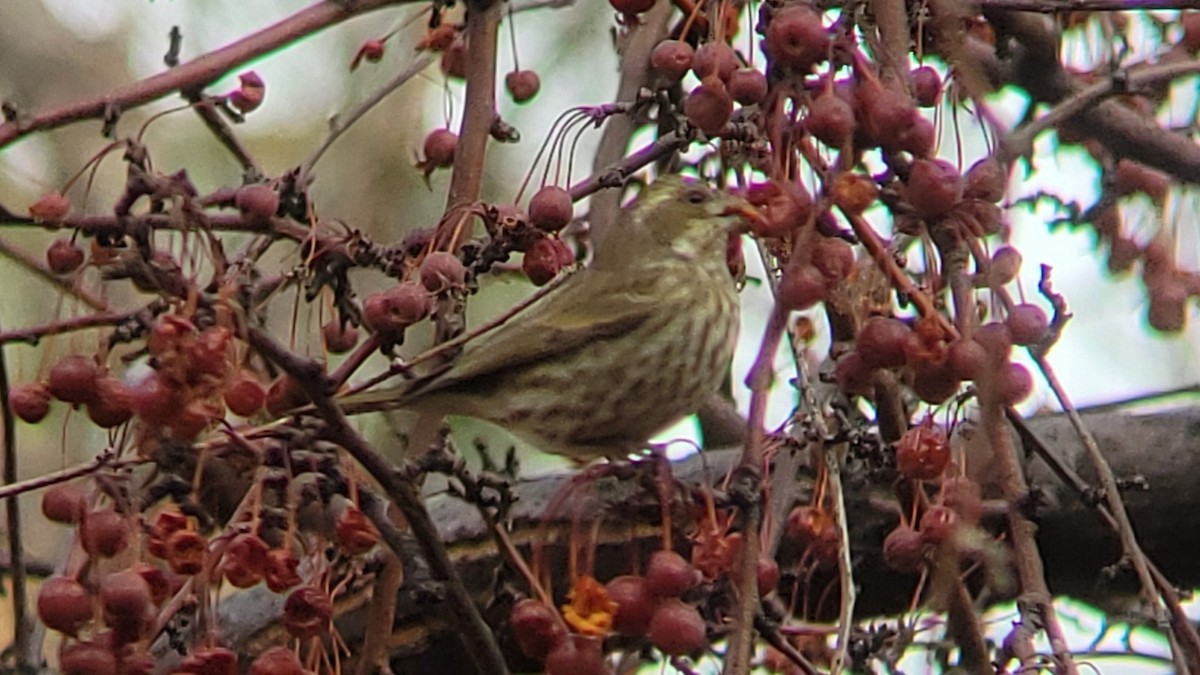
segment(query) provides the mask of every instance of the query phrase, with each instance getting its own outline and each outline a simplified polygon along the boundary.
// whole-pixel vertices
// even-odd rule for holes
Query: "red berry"
[[[913,392],[924,402],[937,405],[945,402],[957,393],[961,385],[961,381],[948,359],[938,361],[922,358],[918,358],[912,365],[912,376],[911,385]]]
[[[784,269],[776,290],[777,294],[777,301],[781,307],[793,311],[809,309],[826,298],[829,291],[828,279],[815,265],[789,263]]]
[[[55,398],[71,404],[85,403],[94,399],[97,394],[97,381],[100,376],[100,370],[93,359],[80,355],[70,355],[62,359],[51,368],[48,379],[48,390]]]
[[[920,115],[914,115],[908,125],[902,129],[898,137],[893,140],[886,139],[880,144],[887,148],[907,152],[917,158],[926,158],[932,153],[936,140],[936,130],[931,121]]]
[[[106,621],[112,622],[116,618],[134,618],[141,619],[153,605],[151,590],[145,579],[133,568],[107,574],[100,582],[99,595]]]
[[[568,641],[568,633],[565,625],[556,610],[535,599],[528,598],[520,601],[514,605],[510,615],[510,625],[522,653],[533,659],[542,660],[552,651]]]
[[[941,428],[930,423],[924,423],[907,430],[896,444],[896,461],[900,473],[911,480],[931,480],[942,475],[950,460],[950,447],[945,431]]]
[[[133,416],[131,393],[121,380],[111,377],[102,377],[97,380],[96,386],[97,396],[87,403],[87,411],[89,419],[98,426],[102,428],[114,428],[128,422]]]
[[[427,291],[419,284],[409,281],[400,284],[388,290],[369,296],[364,304],[363,319],[368,327],[386,341],[398,342],[403,336],[406,328],[424,318],[429,312],[429,299]]]
[[[643,13],[650,10],[654,5],[655,0],[609,0],[610,4],[616,11],[624,16],[630,16]]]
[[[447,129],[437,129],[428,134],[424,142],[425,165],[431,168],[441,168],[453,166],[454,157],[457,143],[457,135]]]
[[[975,380],[987,365],[988,355],[984,347],[974,340],[958,339],[948,345],[947,361],[954,375],[961,380]]]
[[[9,392],[9,403],[15,415],[26,423],[35,424],[45,418],[49,411],[51,394],[48,385],[42,382],[30,382],[14,385]]]
[[[243,113],[251,112],[260,106],[265,96],[265,84],[255,71],[249,71],[239,75],[240,85],[239,89],[229,94],[228,99],[230,104],[239,111]]]
[[[1007,359],[1011,351],[1013,343],[1012,336],[1006,324],[999,322],[990,322],[978,328],[975,333],[974,340],[983,347],[989,358],[997,361]]]
[[[855,263],[855,255],[851,245],[840,239],[832,237],[822,237],[813,245],[812,254],[812,263],[821,273],[824,277],[828,286],[836,285],[847,278],[853,270]]]
[[[535,97],[540,90],[540,78],[534,70],[515,70],[505,75],[505,86],[511,96],[516,103],[524,103]]]
[[[466,272],[462,263],[454,254],[443,251],[434,251],[426,256],[421,264],[419,272],[421,284],[431,293],[439,293],[448,289],[459,288],[465,283]]]
[[[386,50],[384,41],[376,39],[369,39],[362,43],[351,62],[351,70],[356,69],[361,61],[365,60],[372,63],[377,63],[382,60]]]
[[[244,218],[251,222],[263,223],[268,221],[277,214],[280,202],[279,194],[269,186],[264,184],[252,184],[239,187],[235,196],[235,204]]]
[[[266,402],[266,388],[254,373],[243,369],[234,377],[225,391],[223,397],[225,404],[233,414],[243,417],[248,417],[262,410]]]
[[[737,55],[729,45],[723,42],[711,41],[705,43],[695,50],[691,64],[691,68],[697,78],[702,81],[714,76],[723,82],[727,82],[732,74],[738,67]]]
[[[335,530],[335,539],[341,549],[348,555],[352,556],[364,553],[372,549],[378,543],[379,535],[378,531],[373,524],[359,508],[351,504],[342,510],[336,521]]]
[[[354,325],[334,319],[325,323],[322,327],[322,335],[326,349],[332,353],[338,354],[348,352],[356,346],[359,338],[358,330]]]
[[[197,648],[181,661],[178,672],[196,675],[238,675],[238,657],[232,650],[220,647]]]
[[[914,97],[918,105],[922,107],[932,107],[938,104],[942,90],[942,80],[936,70],[928,66],[921,66],[911,71],[910,76],[912,81]]]
[[[1188,291],[1185,284],[1173,278],[1167,278],[1149,285],[1149,302],[1147,312],[1147,321],[1155,330],[1166,333],[1177,333],[1183,331],[1187,323],[1187,306]]]
[[[645,575],[645,586],[647,591],[656,597],[679,597],[699,584],[701,580],[701,573],[679,554],[673,551],[659,550],[650,556]]]
[[[606,664],[603,652],[603,642],[600,638],[581,635],[572,635],[569,639],[565,640],[547,655],[545,661],[545,675],[611,675],[611,671]]]
[[[201,399],[195,399],[188,402],[181,409],[177,409],[172,417],[168,422],[168,426],[173,436],[178,439],[184,440],[193,438],[207,428],[216,420],[223,418],[224,410],[221,405],[209,400]]]
[[[804,186],[793,181],[781,180],[772,180],[764,183],[752,184],[746,191],[745,198],[754,206],[758,207],[762,217],[754,220],[752,224],[752,230],[758,237],[773,238],[781,238],[806,225],[813,216],[813,199]]]
[[[988,282],[991,287],[1001,287],[1013,281],[1018,276],[1022,261],[1022,256],[1016,249],[1009,246],[1004,246],[995,251],[988,266]]]
[[[47,263],[50,270],[57,274],[67,274],[79,268],[85,260],[85,254],[82,248],[78,246],[69,239],[57,239],[47,248]]]
[[[48,628],[73,636],[93,618],[92,597],[85,587],[73,578],[54,576],[42,583],[37,600],[37,612],[42,621]]]
[[[560,261],[560,254],[556,244],[558,240],[549,238],[543,238],[534,242],[525,253],[522,263],[522,269],[533,285],[538,286],[544,285],[556,277],[558,273],[563,266]]]
[[[921,517],[919,530],[924,543],[937,546],[953,537],[958,525],[958,516],[953,510],[943,506],[932,506]]]
[[[117,675],[117,659],[111,647],[94,642],[64,642],[60,648],[59,659],[59,671],[61,675]]]
[[[1029,396],[1033,388],[1033,381],[1032,376],[1026,367],[1018,363],[1010,363],[998,373],[997,382],[998,394],[1001,401],[1007,405],[1015,405]]]
[[[573,201],[569,193],[563,188],[556,186],[545,186],[538,190],[530,200],[528,212],[529,222],[543,231],[552,233],[557,232],[569,223],[573,215]]]
[[[252,663],[247,675],[306,675],[310,672],[304,668],[295,654],[291,649],[281,646],[276,646],[268,649],[260,654]]]
[[[30,216],[36,223],[51,223],[60,221],[67,215],[70,209],[70,203],[64,196],[57,192],[49,192],[28,208]]]
[[[157,371],[153,371],[130,390],[130,401],[133,412],[146,424],[158,426],[165,424],[172,419],[179,408],[177,386],[169,382]]]
[[[911,100],[904,94],[874,82],[863,82],[855,89],[855,103],[859,112],[857,120],[865,135],[865,139],[872,145],[879,145],[896,141],[912,127],[916,112]]]
[[[221,568],[222,572],[231,585],[237,588],[248,588],[262,581],[267,564],[269,548],[265,542],[255,534],[244,533],[236,536],[229,544],[222,559]]]
[[[924,542],[920,533],[906,525],[901,524],[888,534],[883,543],[882,552],[884,562],[887,567],[897,572],[906,573],[914,573],[919,571],[924,561]]]
[[[911,332],[908,326],[895,318],[876,316],[869,319],[862,327],[856,339],[856,350],[860,355],[865,366],[869,368],[892,368],[904,365],[906,359],[905,346]]]
[[[682,655],[697,652],[708,646],[705,621],[696,608],[677,599],[671,598],[663,601],[655,610],[648,627],[647,636],[651,643],[668,655]]]
[[[768,85],[765,75],[761,72],[753,68],[746,67],[734,70],[728,78],[727,86],[730,94],[737,103],[744,105],[753,105],[761,103],[766,97],[768,92]]]
[[[836,528],[833,519],[827,512],[809,505],[803,505],[793,508],[788,517],[785,530],[788,538],[803,550],[810,553],[819,562],[826,563],[836,560],[838,549]]]
[[[802,73],[808,73],[815,64],[827,59],[830,41],[830,36],[823,25],[820,13],[809,5],[797,3],[776,11],[770,18],[763,40],[763,49],[774,65]]]
[[[41,504],[43,514],[49,521],[66,524],[74,524],[82,520],[87,508],[87,500],[83,489],[72,483],[61,483],[48,489],[43,495]]]
[[[838,173],[829,189],[829,193],[834,205],[850,214],[860,214],[868,208],[876,201],[878,194],[878,189],[874,181],[868,176],[852,171]]]
[[[327,592],[313,586],[302,586],[290,594],[284,605],[284,624],[289,634],[300,639],[308,639],[326,634],[329,630],[332,616],[332,605]]]
[[[189,529],[183,529],[172,533],[165,541],[165,558],[171,570],[177,574],[186,575],[196,574],[203,570],[208,550],[208,541],[196,531]]]
[[[731,118],[733,109],[733,101],[722,81],[714,77],[706,79],[689,93],[684,102],[684,111],[690,123],[708,135],[713,136],[719,134]]]
[[[300,585],[302,580],[298,573],[299,560],[292,551],[285,549],[273,549],[268,553],[266,570],[264,574],[267,586],[273,592],[280,593]]]
[[[1008,177],[1004,165],[992,155],[978,161],[972,165],[965,175],[964,197],[978,199],[993,203],[999,203],[1003,198],[1007,188]]]
[[[810,104],[808,114],[804,119],[804,128],[815,138],[831,148],[843,148],[853,139],[856,123],[852,108],[844,99],[833,93],[826,93],[819,96]]]
[[[1009,330],[1014,344],[1024,346],[1037,344],[1044,338],[1049,328],[1049,321],[1045,312],[1039,306],[1029,303],[1023,303],[1013,306],[1009,311],[1005,323]]]
[[[962,199],[963,190],[962,181],[956,168],[948,162],[941,160],[918,159],[913,162],[905,188],[905,199],[919,215],[925,218],[932,218],[943,215]]]
[[[1200,52],[1200,12],[1192,12],[1182,12],[1179,21],[1183,31],[1180,40],[1180,44],[1188,51],[1193,53]]]
[[[302,384],[290,375],[282,375],[274,381],[268,389],[266,400],[266,408],[269,415],[277,416],[305,405],[310,401]]]
[[[860,354],[854,350],[840,357],[835,367],[834,377],[839,387],[844,393],[865,396],[872,396],[874,392],[872,373],[873,369],[864,364]]]
[[[668,79],[673,82],[681,79],[691,67],[695,52],[692,46],[686,42],[678,40],[664,40],[656,45],[650,56],[651,64]]]
[[[780,569],[778,563],[772,558],[766,555],[760,555],[756,565],[756,579],[759,596],[763,597],[776,590],[780,580]]]
[[[638,637],[645,635],[658,600],[647,590],[645,577],[635,575],[623,575],[611,580],[605,585],[610,599],[617,604],[617,611],[613,621],[613,630],[623,635]]]

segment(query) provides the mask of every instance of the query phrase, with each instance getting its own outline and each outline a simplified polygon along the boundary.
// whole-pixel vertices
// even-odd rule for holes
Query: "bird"
[[[745,200],[677,175],[663,175],[645,188],[635,202],[625,209],[595,251],[591,264],[562,281],[558,287],[497,327],[466,342],[455,359],[441,369],[393,387],[362,391],[338,400],[346,414],[388,409],[406,409],[438,415],[463,415],[494,423],[543,451],[586,463],[601,457],[617,458],[641,451],[652,436],[699,408],[727,378],[739,333],[739,292],[726,258],[730,239],[743,231],[740,224],[758,214]]]

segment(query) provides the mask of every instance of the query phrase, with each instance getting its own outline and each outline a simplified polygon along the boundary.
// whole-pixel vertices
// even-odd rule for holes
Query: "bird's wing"
[[[663,306],[662,289],[654,289],[656,280],[649,274],[646,283],[640,285],[626,275],[587,269],[580,272],[548,296],[495,329],[467,343],[457,359],[444,370],[424,381],[417,380],[408,391],[413,395],[495,378],[510,370],[530,363],[560,359],[590,342],[627,333],[641,325]]]

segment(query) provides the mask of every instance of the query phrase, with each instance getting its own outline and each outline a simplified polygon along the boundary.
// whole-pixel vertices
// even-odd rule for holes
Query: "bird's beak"
[[[738,229],[742,232],[748,231],[754,225],[766,225],[766,218],[761,211],[746,201],[739,200],[724,209],[722,215],[730,216],[728,215],[737,216],[743,220],[743,227]]]

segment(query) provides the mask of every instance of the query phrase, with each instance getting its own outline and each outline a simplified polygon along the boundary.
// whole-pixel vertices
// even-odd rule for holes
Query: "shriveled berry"
[[[81,521],[87,509],[87,502],[85,493],[81,487],[72,483],[60,483],[48,489],[43,495],[41,505],[43,515],[50,521],[65,524],[73,524]]]
[[[172,580],[168,578],[165,572],[159,568],[142,561],[138,561],[130,568],[144,579],[150,590],[152,603],[157,607],[165,601],[172,591]]]
[[[708,644],[705,621],[697,609],[674,598],[664,600],[655,610],[646,634],[651,643],[665,653],[673,656],[693,653],[704,649]]]
[[[529,222],[545,232],[557,232],[567,225],[573,216],[573,201],[569,193],[563,188],[551,185],[543,187],[536,192],[530,200],[528,212]]]
[[[683,557],[674,551],[660,550],[652,554],[647,565],[645,576],[646,590],[656,597],[679,597],[700,583],[702,574]]]
[[[223,554],[221,571],[232,586],[239,588],[249,588],[262,580],[267,566],[268,546],[259,536],[251,533],[242,533],[232,539]]]
[[[957,169],[951,164],[943,160],[919,159],[913,162],[905,188],[905,199],[921,217],[931,218],[943,215],[962,199],[963,189],[962,181]]]
[[[63,675],[117,675],[117,658],[110,646],[88,641],[86,642],[64,642],[60,648],[59,657],[59,672]]]
[[[85,403],[94,399],[97,394],[96,384],[100,374],[100,370],[93,359],[80,355],[70,355],[62,359],[51,368],[48,378],[48,387],[50,394],[62,401],[73,404]]]
[[[266,402],[266,388],[253,372],[246,370],[240,370],[230,382],[224,393],[223,397],[225,404],[233,414],[243,417],[248,417],[262,410]]]
[[[871,206],[877,199],[878,189],[874,181],[870,177],[857,172],[847,171],[838,174],[830,188],[830,195],[835,206],[851,214],[858,215]]]
[[[26,423],[35,424],[45,418],[49,412],[51,395],[48,385],[43,382],[29,382],[15,385],[9,390],[9,404],[15,415]]]
[[[299,560],[291,550],[285,549],[273,549],[268,553],[267,564],[264,575],[268,588],[275,593],[280,593],[297,586],[303,582],[298,573]]]
[[[125,549],[128,544],[130,532],[128,523],[124,517],[109,509],[89,511],[84,517],[81,526],[80,538],[84,550],[91,555],[102,557],[112,557]]]
[[[948,360],[917,359],[912,365],[912,375],[911,386],[914,394],[924,402],[931,404],[941,404],[948,400],[957,393],[961,385],[961,380]]]
[[[690,92],[684,102],[684,112],[690,123],[708,135],[712,136],[720,133],[731,118],[733,109],[733,101],[722,81],[715,77],[711,77],[704,80]]]
[[[1039,306],[1029,303],[1023,303],[1013,306],[1009,311],[1005,323],[1009,330],[1014,344],[1023,346],[1037,344],[1045,337],[1049,327],[1049,320],[1045,312]]]
[[[456,35],[454,40],[443,50],[439,65],[442,72],[447,78],[460,79],[466,79],[467,52],[465,40]]]
[[[697,79],[702,80],[715,76],[723,82],[727,82],[732,74],[738,67],[738,60],[735,52],[727,43],[716,41],[709,41],[697,48],[693,56],[691,67]]]
[[[362,43],[352,60],[350,68],[354,71],[363,60],[372,63],[377,63],[381,61],[385,54],[386,49],[384,41],[377,39],[369,39]]]
[[[691,67],[695,51],[691,45],[684,41],[668,39],[658,43],[652,51],[650,58],[652,66],[672,82],[680,80],[688,71]]]
[[[561,263],[558,248],[559,240],[551,238],[543,238],[533,242],[525,253],[522,263],[522,270],[533,285],[538,286],[544,285],[556,277],[563,266]]]
[[[47,263],[50,270],[57,274],[66,274],[74,271],[82,265],[85,259],[85,254],[82,248],[69,239],[57,239],[47,248]]]
[[[309,402],[309,398],[302,384],[290,375],[282,375],[274,381],[268,389],[265,406],[269,415],[276,416],[303,406]]]
[[[950,446],[944,429],[931,423],[923,423],[907,430],[896,444],[896,462],[900,473],[911,480],[931,480],[942,475],[950,461]]]
[[[224,410],[222,406],[214,401],[203,399],[195,399],[188,402],[172,416],[167,425],[174,437],[178,439],[184,440],[193,438],[210,426],[213,422],[224,417]]]
[[[819,96],[810,104],[808,114],[804,119],[804,128],[814,137],[829,147],[839,149],[846,146],[853,138],[856,127],[855,115],[849,103],[830,91]]]
[[[793,311],[809,309],[826,298],[829,291],[827,278],[815,265],[790,263],[785,267],[776,290],[777,294],[777,300],[781,307]]]
[[[1009,363],[997,373],[997,380],[996,385],[999,398],[1005,405],[1015,405],[1029,396],[1033,388],[1033,377],[1024,365],[1017,363]]]
[[[744,197],[754,206],[758,207],[762,217],[754,220],[751,224],[752,231],[758,236],[768,238],[780,238],[785,236],[808,223],[813,216],[813,199],[804,186],[794,181],[772,179],[768,182],[749,185]]]
[[[874,390],[872,375],[873,369],[865,365],[860,354],[856,351],[851,351],[838,360],[834,372],[834,378],[843,393],[864,396],[872,396]]]
[[[786,536],[801,549],[811,554],[818,562],[827,563],[836,559],[838,549],[836,528],[833,519],[828,512],[810,505],[801,505],[794,508],[789,514],[785,527]]]
[[[882,552],[885,565],[894,571],[908,574],[918,572],[924,561],[924,541],[920,533],[906,525],[901,524],[889,533],[883,543]]]
[[[936,70],[928,66],[921,66],[911,71],[910,75],[913,87],[914,97],[919,107],[933,107],[939,102],[942,90],[942,80]]]
[[[409,281],[400,284],[388,290],[369,296],[364,303],[363,318],[367,326],[382,338],[389,341],[398,341],[402,338],[407,327],[421,320],[429,313],[429,301],[428,292],[419,284]]]
[[[853,249],[850,244],[841,239],[833,237],[820,237],[812,248],[811,259],[812,263],[821,273],[825,278],[827,287],[832,287],[847,278],[853,270],[855,263],[855,257]]]
[[[515,103],[527,102],[536,96],[540,89],[540,78],[534,70],[517,70],[505,74],[505,86]]]
[[[221,647],[196,648],[186,657],[182,660],[179,666],[179,672],[195,675],[238,675],[238,659],[236,654],[231,650]]]
[[[178,574],[187,575],[197,574],[203,569],[208,550],[208,541],[195,530],[185,529],[172,533],[166,540],[164,557],[172,571]]]
[[[338,354],[348,352],[357,345],[359,338],[358,330],[354,325],[342,322],[336,319],[332,319],[324,324],[321,330],[324,343],[327,350],[332,353]]]
[[[1186,286],[1181,282],[1173,278],[1168,278],[1149,285],[1149,300],[1147,312],[1147,321],[1155,330],[1165,333],[1177,333],[1183,331],[1187,324],[1187,310],[1186,306],[1188,294]]]
[[[60,221],[67,215],[70,209],[70,201],[58,192],[49,192],[38,199],[34,204],[29,207],[29,215],[37,223],[51,223]]]
[[[374,525],[358,507],[350,504],[338,516],[335,528],[335,538],[339,546],[347,555],[354,556],[371,550],[378,543],[379,534]]]
[[[291,649],[281,646],[276,646],[268,649],[257,656],[249,668],[248,675],[305,675],[309,672],[304,668],[299,659]]]
[[[993,203],[999,203],[1003,198],[1007,188],[1008,177],[1004,165],[995,156],[988,156],[978,161],[969,168],[965,175],[964,197],[978,199]]]
[[[426,166],[434,168],[440,168],[449,167],[453,165],[458,136],[447,129],[436,129],[426,136],[423,147]]]
[[[245,219],[254,222],[263,223],[268,221],[275,216],[278,210],[280,201],[279,194],[270,186],[263,184],[251,184],[240,187],[235,195],[235,204]]]
[[[613,629],[623,635],[638,637],[645,635],[658,600],[647,590],[645,577],[635,575],[623,575],[610,580],[606,586],[610,599],[617,604],[617,611],[613,623]]]
[[[548,654],[545,660],[545,675],[611,675],[611,671],[606,664],[603,652],[603,641],[597,637],[582,635],[571,635]]]
[[[87,413],[90,420],[101,428],[114,428],[128,422],[133,416],[131,393],[122,381],[112,377],[102,377],[97,380],[96,385],[97,396],[87,403]]]
[[[765,75],[757,69],[747,67],[734,70],[727,79],[727,87],[730,94],[736,102],[742,105],[755,105],[760,103],[766,98],[768,91],[768,85]]]
[[[815,64],[826,60],[830,43],[830,37],[822,22],[821,16],[812,6],[798,3],[783,8],[772,15],[763,38],[763,49],[774,65],[802,73],[808,73]]]
[[[438,293],[448,289],[461,287],[465,282],[466,273],[463,264],[454,254],[443,251],[436,251],[427,255],[421,264],[419,272],[421,284],[431,293]]]
[[[856,339],[856,350],[861,356],[864,365],[870,368],[892,368],[904,365],[906,359],[905,346],[911,332],[908,326],[895,318],[876,316],[867,320],[861,329]]]
[[[248,113],[258,108],[265,98],[265,84],[255,71],[248,71],[239,75],[240,87],[228,95],[228,102],[241,113]]]
[[[537,600],[529,598],[516,602],[510,614],[510,626],[521,652],[532,659],[543,660],[553,650],[568,641],[568,633],[565,625],[556,610]]]
[[[37,612],[42,621],[48,628],[73,636],[93,618],[93,607],[91,595],[83,585],[73,578],[58,576],[54,576],[44,581],[39,591],[37,602]]]
[[[284,605],[284,624],[289,634],[300,639],[309,639],[327,633],[331,623],[332,605],[327,592],[313,586],[302,586],[289,595]]]
[[[951,509],[941,505],[930,507],[921,517],[919,528],[922,540],[927,544],[937,546],[953,537],[958,527],[958,515]]]

